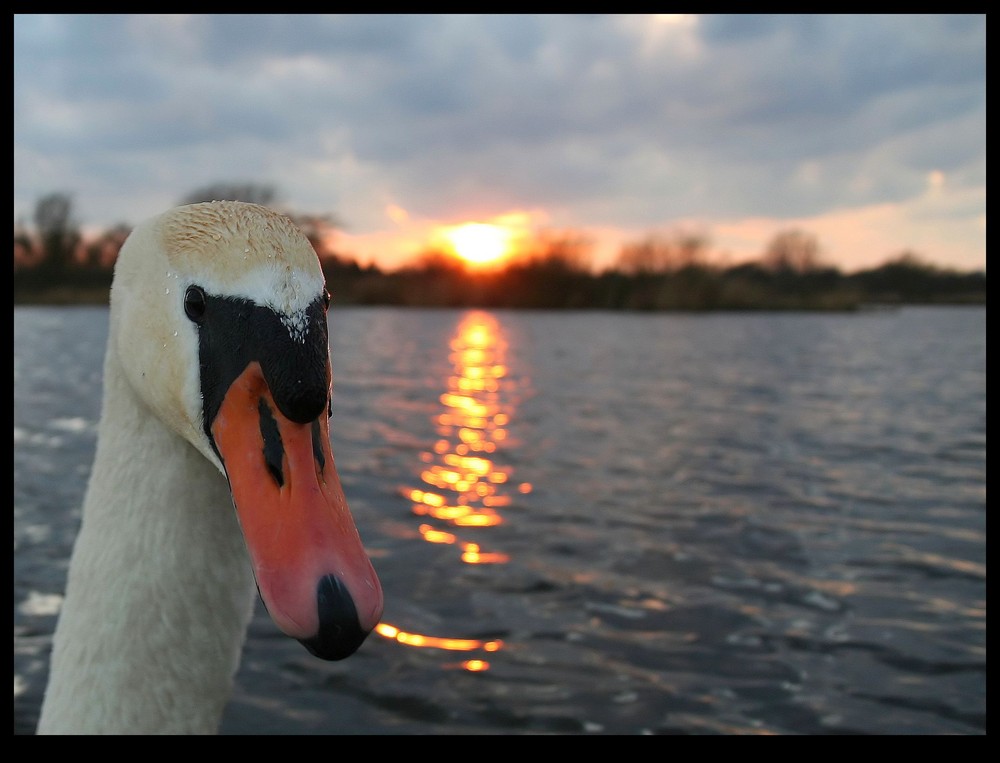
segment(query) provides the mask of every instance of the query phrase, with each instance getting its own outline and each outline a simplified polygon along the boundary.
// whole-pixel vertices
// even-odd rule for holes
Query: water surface
[[[985,548],[986,350],[984,308],[916,308],[859,314],[730,314],[696,315],[340,308],[330,313],[335,385],[331,437],[345,492],[386,591],[385,628],[345,662],[323,663],[280,634],[258,606],[222,732],[226,734],[730,734],[981,734],[985,732],[986,598]],[[14,307],[14,732],[33,733],[46,677],[48,652],[95,442],[107,309]]]

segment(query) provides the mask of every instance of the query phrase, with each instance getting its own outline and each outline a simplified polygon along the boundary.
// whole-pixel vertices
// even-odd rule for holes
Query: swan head
[[[278,627],[323,659],[342,659],[355,651],[381,618],[383,602],[380,584],[355,527],[334,465],[329,434],[332,380],[327,323],[329,298],[319,260],[309,241],[288,218],[259,205],[236,202],[214,202],[177,207],[136,227],[119,252],[112,289],[109,358],[113,353],[131,390],[157,418],[215,465],[228,482],[261,598]]]

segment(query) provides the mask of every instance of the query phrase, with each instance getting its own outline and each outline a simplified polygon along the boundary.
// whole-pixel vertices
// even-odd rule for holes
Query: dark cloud
[[[102,201],[138,209],[143,192],[131,173],[119,182],[99,175],[137,166],[171,187],[175,198],[200,185],[259,172],[286,192],[290,202],[314,211],[334,197],[349,207],[341,217],[391,200],[428,216],[443,216],[456,206],[575,206],[606,216],[594,225],[657,225],[667,216],[797,216],[845,206],[897,201],[913,196],[930,170],[972,179],[985,164],[985,16],[716,15],[677,25],[633,16],[559,15],[251,15],[180,17],[80,15],[14,17],[15,211],[33,203],[33,195],[74,185],[96,215],[102,203],[88,189],[121,187],[121,198]]]

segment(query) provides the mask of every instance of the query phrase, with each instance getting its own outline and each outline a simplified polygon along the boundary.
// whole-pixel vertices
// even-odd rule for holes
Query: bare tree
[[[631,275],[638,275],[658,273],[672,269],[673,248],[668,240],[658,234],[652,234],[640,241],[623,245],[618,258],[618,267],[621,271]]]
[[[817,270],[821,267],[820,248],[818,241],[815,236],[797,229],[792,229],[777,233],[767,247],[760,262],[766,268],[776,272],[783,271],[789,271],[797,273],[804,273]]]
[[[337,231],[340,227],[339,222],[333,214],[312,215],[304,214],[288,214],[290,218],[295,224],[306,236],[321,259],[332,258],[337,256],[333,247],[333,242]]]
[[[107,269],[112,268],[117,259],[119,251],[131,232],[131,226],[124,223],[120,223],[104,231],[94,240],[89,243],[84,250],[84,264],[91,269]]]
[[[548,267],[570,271],[585,272],[589,270],[592,257],[593,241],[584,234],[573,231],[561,231],[551,230],[540,232],[528,248],[527,256],[523,259],[536,266],[542,265]]]
[[[441,248],[433,246],[429,246],[416,253],[404,269],[412,271],[421,271],[435,273],[462,273],[462,265],[456,255]]]
[[[34,220],[44,259],[41,265],[47,273],[62,273],[68,268],[81,238],[79,230],[72,218],[72,199],[68,194],[56,192],[43,197],[35,205]]]
[[[671,272],[692,266],[702,264],[710,242],[706,235],[681,231],[677,231],[670,235],[651,234],[641,241],[624,245],[619,255],[618,266],[623,272],[634,275]]]
[[[37,241],[30,231],[28,225],[21,219],[17,219],[14,225],[14,257],[13,267],[15,272],[24,267],[36,265],[39,256]]]

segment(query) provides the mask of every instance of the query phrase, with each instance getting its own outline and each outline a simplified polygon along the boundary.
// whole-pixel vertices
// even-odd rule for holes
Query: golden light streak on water
[[[481,553],[478,545],[473,543],[467,543],[461,557],[463,561],[470,564],[493,563],[500,563],[509,561],[509,556],[501,552]]]
[[[449,343],[452,371],[445,379],[446,390],[438,397],[444,409],[433,418],[438,437],[431,449],[420,454],[422,466],[419,475],[424,487],[404,487],[400,493],[411,502],[411,513],[427,520],[418,527],[422,540],[444,546],[457,546],[462,563],[477,565],[502,564],[511,561],[508,553],[483,547],[481,536],[474,541],[460,537],[457,531],[479,532],[506,522],[500,510],[516,503],[516,496],[531,492],[531,484],[512,482],[512,468],[498,462],[501,449],[514,447],[508,435],[514,412],[503,394],[503,380],[510,372],[505,360],[506,344],[499,322],[487,312],[470,312],[461,321]],[[496,651],[502,648],[502,641],[435,637],[407,632],[383,622],[376,627],[378,634],[408,647],[429,647],[460,651]],[[444,666],[478,672],[489,670],[490,663],[478,658]],[[447,524],[457,532],[431,524],[430,520]]]
[[[446,543],[450,544],[456,542],[456,536],[453,534],[433,529],[428,525],[422,524],[419,529],[423,538],[429,542],[436,543]]]
[[[504,518],[496,509],[513,505],[513,495],[503,492],[510,481],[511,469],[496,462],[499,444],[507,445],[512,411],[502,395],[501,380],[510,372],[505,360],[506,342],[498,321],[487,312],[471,312],[465,316],[449,342],[452,371],[445,379],[446,390],[438,397],[445,409],[434,418],[440,438],[420,458],[427,465],[420,473],[421,482],[434,490],[407,488],[401,492],[412,501],[413,514],[447,522],[457,527],[482,528],[503,524]],[[463,554],[463,559],[473,564],[496,563],[509,559],[508,555],[481,551]],[[524,495],[526,482],[515,488]]]
[[[491,640],[444,638],[406,632],[386,623],[380,623],[374,628],[377,633],[386,638],[408,646],[441,649],[452,651],[467,651],[482,650],[488,652],[497,652],[504,646],[502,640]]]
[[[501,516],[495,512],[491,512],[479,511],[454,518],[454,524],[461,527],[482,527],[495,526],[500,524],[504,521]],[[507,557],[503,558],[506,562]]]
[[[481,660],[467,660],[461,664],[463,668],[471,672],[480,672],[488,670],[490,666],[489,662]]]

